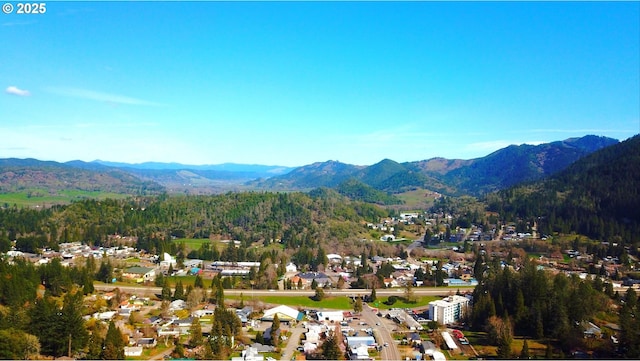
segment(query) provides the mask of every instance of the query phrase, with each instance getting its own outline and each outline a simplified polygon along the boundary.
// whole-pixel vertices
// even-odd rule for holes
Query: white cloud
[[[154,106],[163,106],[163,104],[148,101],[136,98],[115,94],[110,94],[86,89],[72,88],[62,88],[52,87],[45,90],[51,93],[62,96],[86,99],[115,104],[137,105]]]
[[[5,93],[20,96],[30,96],[31,94],[28,90],[24,90],[19,88],[15,86],[10,86],[5,89]]]

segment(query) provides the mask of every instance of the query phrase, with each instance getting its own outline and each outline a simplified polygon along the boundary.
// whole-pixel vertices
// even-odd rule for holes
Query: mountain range
[[[215,193],[239,190],[268,190],[272,191],[309,190],[320,187],[333,188],[346,195],[357,198],[378,198],[417,189],[425,189],[451,195],[471,194],[478,195],[509,187],[516,184],[538,180],[563,170],[577,160],[600,149],[619,143],[616,139],[591,135],[537,145],[512,145],[494,152],[484,157],[468,160],[438,158],[402,163],[387,159],[369,166],[352,165],[335,161],[319,162],[295,168],[278,166],[227,164],[201,166],[172,163],[143,163],[139,164],[117,163],[99,160],[91,162],[75,161],[61,163],[31,159],[0,159],[0,193],[17,192],[32,188],[45,189],[52,191],[64,189],[99,190],[127,194],[150,194],[162,192],[177,193]],[[382,203],[394,203],[393,199],[388,199]]]
[[[446,194],[458,195],[463,194],[479,195],[496,190],[506,188],[519,183],[538,180],[562,170],[577,160],[595,151],[618,143],[619,141],[611,138],[589,135],[579,138],[570,138],[565,140],[537,145],[512,145],[494,152],[484,157],[468,160],[436,158],[411,162],[400,163],[387,159],[370,166],[356,166],[333,161],[313,164],[297,168],[287,174],[251,182],[254,187],[266,189],[305,189],[323,186],[333,188],[352,178],[381,191],[395,194],[418,188],[430,189]]]

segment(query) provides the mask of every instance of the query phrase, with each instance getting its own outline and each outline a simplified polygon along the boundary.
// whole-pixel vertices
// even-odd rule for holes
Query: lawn
[[[347,310],[353,308],[350,298],[343,296],[334,297],[332,296],[325,297],[322,301],[317,301],[312,299],[308,296],[288,296],[286,297],[273,295],[275,296],[259,296],[255,298],[265,303],[281,305],[286,305],[294,307],[325,309]],[[226,299],[240,300],[240,296],[225,296]],[[244,302],[250,300],[250,296],[244,295]]]
[[[413,308],[424,307],[428,305],[432,301],[442,299],[442,297],[434,296],[429,296],[417,297],[416,302],[412,303],[408,303],[402,298],[403,294],[399,294],[396,302],[391,305],[384,304],[388,299],[388,297],[378,297],[376,301],[369,304],[380,309],[403,308]]]
[[[184,243],[186,248],[189,250],[199,250],[203,244],[208,243],[212,243],[210,242],[212,241],[207,238],[203,239],[185,238],[179,238],[172,241],[177,244]]]
[[[127,357],[124,359],[129,360],[147,360],[151,359],[155,356],[159,355],[168,350],[173,348],[173,346],[167,346],[166,347],[164,343],[158,343],[156,347],[152,348],[147,348],[143,349],[143,352],[141,356],[137,357]]]

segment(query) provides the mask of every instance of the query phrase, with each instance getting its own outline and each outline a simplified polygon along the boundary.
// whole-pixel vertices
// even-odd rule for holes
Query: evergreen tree
[[[161,299],[164,300],[170,301],[172,298],[172,292],[171,288],[169,284],[169,279],[167,278],[165,278],[163,284],[161,294]]]
[[[179,299],[184,300],[185,296],[184,294],[184,290],[183,286],[182,281],[178,280],[176,283],[174,293],[172,298],[173,300],[177,300]]]
[[[520,355],[520,359],[530,359],[530,357],[528,343],[527,339],[525,338],[524,340],[522,349]]]
[[[273,319],[270,331],[270,335],[271,343],[272,345],[277,347],[279,344],[278,336],[280,327],[280,322],[279,318],[277,314],[275,314],[273,318]]]
[[[262,331],[257,331],[255,339],[255,342],[259,343],[264,345],[265,343],[264,336]]]
[[[508,359],[512,358],[512,351],[511,347],[513,339],[512,329],[510,323],[508,316],[503,317],[504,326],[498,336],[498,343],[497,354],[498,358],[504,359]]]
[[[158,287],[163,287],[165,282],[165,277],[163,273],[161,272],[159,272],[156,276],[154,282],[155,286]]]
[[[104,340],[96,333],[98,332],[94,332],[90,334],[89,339],[87,345],[87,350],[86,355],[83,357],[88,360],[97,360],[101,359],[102,355]]]
[[[371,293],[369,297],[370,302],[375,302],[377,298],[376,291],[375,287],[374,289],[373,287]]]
[[[194,287],[197,288],[204,288],[204,284],[201,276],[198,274],[195,279],[194,282]]]
[[[411,281],[407,281],[405,285],[405,289],[404,296],[406,302],[409,303],[414,303],[417,301],[416,298]]]
[[[322,345],[322,356],[327,360],[340,360],[344,358],[342,354],[336,337],[333,332],[329,332],[329,333]]]
[[[225,301],[224,288],[220,286],[220,287],[217,288],[216,293],[216,305],[218,305],[218,307],[224,308],[225,306]]]
[[[174,341],[175,345],[172,355],[175,358],[183,358],[185,357],[185,353],[184,346],[177,337]]]
[[[105,263],[104,259],[101,263],[100,267],[96,275],[96,279],[102,282],[108,283],[112,283],[111,282],[113,278],[113,267],[108,259]]]
[[[121,332],[117,327],[113,321],[110,321],[104,343],[102,358],[106,360],[124,360],[124,341],[123,336]]]
[[[189,347],[194,348],[203,344],[203,337],[202,330],[200,322],[198,318],[194,317],[190,328],[190,334]]]

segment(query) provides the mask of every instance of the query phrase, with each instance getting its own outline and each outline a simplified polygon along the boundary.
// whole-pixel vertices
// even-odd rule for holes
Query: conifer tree
[[[337,339],[334,333],[331,331],[325,340],[322,345],[322,356],[327,360],[338,360],[343,359],[342,354],[339,347]]]
[[[270,331],[270,337],[272,345],[277,347],[279,343],[278,341],[279,341],[277,336],[279,333],[280,326],[280,322],[279,318],[277,314],[275,314],[273,318],[273,320]]]
[[[171,288],[169,284],[169,279],[165,277],[164,282],[162,288],[161,295],[161,299],[164,300],[170,301],[172,297],[172,293]]]
[[[122,334],[113,321],[110,321],[104,343],[105,342],[102,355],[102,358],[106,360],[124,360],[124,342]]]
[[[190,328],[190,335],[189,346],[192,348],[202,345],[203,341],[203,337],[202,330],[200,322],[198,318],[194,317]]]
[[[179,279],[176,283],[174,292],[173,296],[173,300],[184,299],[184,290],[182,282]]]
[[[359,313],[362,312],[363,308],[363,304],[362,299],[363,298],[357,297],[354,303],[354,311],[355,313]]]

